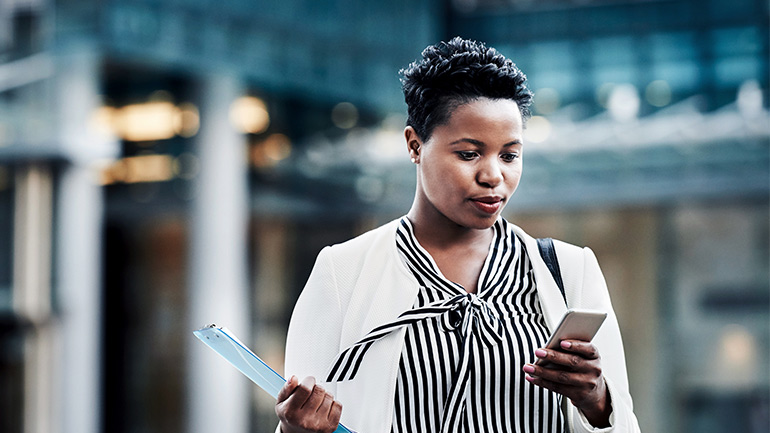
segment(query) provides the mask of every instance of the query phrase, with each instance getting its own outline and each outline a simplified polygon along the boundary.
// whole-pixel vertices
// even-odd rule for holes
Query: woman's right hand
[[[336,430],[341,416],[342,406],[334,397],[320,386],[315,384],[315,378],[310,376],[299,382],[296,376],[291,376],[279,392],[275,409],[280,421],[281,433],[332,433]]]

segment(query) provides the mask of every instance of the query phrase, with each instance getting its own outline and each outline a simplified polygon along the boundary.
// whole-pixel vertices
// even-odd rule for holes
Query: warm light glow
[[[334,124],[341,129],[350,129],[357,125],[359,114],[357,108],[351,102],[341,102],[332,109],[331,118]]]
[[[290,156],[292,149],[291,140],[283,134],[276,133],[269,136],[265,139],[252,145],[250,149],[250,159],[252,164],[257,167],[269,167],[274,165]]]
[[[102,184],[127,183],[160,182],[169,180],[173,178],[173,160],[171,156],[167,155],[144,155],[140,156],[128,157],[119,160],[106,168],[102,173]]]
[[[122,107],[114,117],[113,125],[119,136],[130,141],[147,141],[168,139],[173,137],[176,133],[175,128],[179,114],[179,109],[170,102],[150,102],[142,104],[135,104]]]
[[[270,123],[270,117],[266,105],[261,99],[251,96],[239,97],[231,106],[230,111],[230,119],[233,125],[241,131],[247,133],[258,134],[266,131]]]
[[[108,106],[101,106],[92,115],[89,123],[90,128],[101,135],[110,136],[115,133],[113,125],[117,110],[116,108]]]
[[[196,106],[190,103],[185,103],[180,105],[179,106],[179,114],[176,119],[174,127],[176,133],[181,136],[187,138],[194,136],[198,132],[200,124],[200,117],[198,109]]]
[[[101,107],[94,112],[91,118],[91,127],[97,132],[115,135],[125,140],[139,142],[169,139],[177,135],[184,137],[192,137],[198,132],[199,124],[199,115],[197,107],[189,103],[182,104],[178,107],[168,100],[157,99],[164,94],[155,93],[152,102],[133,104],[118,108],[106,106]]]
[[[721,351],[721,357],[724,363],[725,369],[745,369],[751,365],[756,359],[756,342],[754,337],[745,327],[738,325],[728,325],[723,330],[720,341]]]
[[[545,141],[550,137],[552,128],[550,122],[547,118],[540,116],[533,116],[528,120],[526,128],[524,132],[526,142],[541,143]]]

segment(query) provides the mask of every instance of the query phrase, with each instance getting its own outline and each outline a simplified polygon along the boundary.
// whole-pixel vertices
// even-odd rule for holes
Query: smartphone
[[[546,344],[546,349],[561,350],[560,344],[562,340],[571,339],[586,341],[590,342],[598,331],[607,316],[607,313],[593,310],[573,309],[568,309],[561,319],[555,331],[550,337]],[[539,357],[534,364],[546,367],[552,363]]]

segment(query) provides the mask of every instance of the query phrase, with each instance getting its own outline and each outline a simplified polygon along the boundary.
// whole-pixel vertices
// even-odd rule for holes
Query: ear
[[[422,147],[423,143],[416,132],[412,126],[407,126],[404,130],[404,134],[407,147],[410,157],[414,163],[419,163],[420,154]]]

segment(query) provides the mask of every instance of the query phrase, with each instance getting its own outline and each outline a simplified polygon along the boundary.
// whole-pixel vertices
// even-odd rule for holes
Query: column
[[[189,278],[189,334],[183,337],[189,340],[187,378],[187,430],[191,433],[229,432],[242,433],[247,432],[251,382],[194,337],[191,331],[210,323],[225,326],[237,334],[242,341],[249,341],[249,318],[246,262],[248,201],[247,166],[244,135],[234,129],[228,117],[231,104],[241,93],[242,89],[236,78],[227,76],[209,76],[200,81],[199,96],[200,126],[196,139],[200,168],[196,186],[197,194],[191,209]]]
[[[55,374],[57,387],[54,391],[56,408],[56,421],[51,423],[64,433],[96,433],[100,432],[101,314],[101,246],[103,211],[103,195],[92,163],[97,159],[116,156],[118,149],[115,141],[99,135],[89,128],[89,119],[100,103],[100,61],[91,47],[73,47],[66,50],[57,58],[52,90],[56,128],[56,141],[66,161],[60,167],[56,200],[55,245],[54,256],[55,264],[54,285],[58,325],[56,340],[58,357]]]

